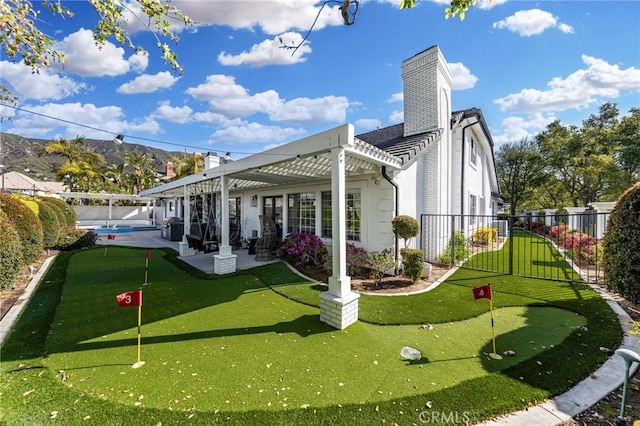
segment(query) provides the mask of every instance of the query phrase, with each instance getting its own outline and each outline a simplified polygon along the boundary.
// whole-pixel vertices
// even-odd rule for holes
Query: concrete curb
[[[2,345],[7,336],[13,327],[15,322],[30,299],[32,294],[37,288],[41,281],[43,276],[56,256],[51,256],[45,260],[37,272],[33,277],[26,288],[22,295],[17,299],[15,303],[0,321],[0,345]]]

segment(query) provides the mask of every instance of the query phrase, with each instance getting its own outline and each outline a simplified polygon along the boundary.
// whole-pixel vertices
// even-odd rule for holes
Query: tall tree
[[[55,139],[51,142],[45,145],[38,153],[39,156],[58,156],[63,158],[67,161],[56,170],[59,179],[63,179],[68,175],[67,179],[70,183],[70,190],[74,192],[74,182],[80,182],[80,178],[93,178],[99,173],[104,161],[104,157],[97,153],[87,151],[84,146],[84,137],[78,135],[74,140],[62,139]]]
[[[170,156],[169,159],[174,165],[176,175],[174,179],[178,179],[195,173],[204,169],[204,159],[201,153],[194,153],[190,156],[186,153],[186,149],[184,155],[182,158],[175,156]]]
[[[134,188],[136,194],[143,190],[149,185],[149,176],[155,177],[155,166],[152,159],[148,155],[147,153],[140,154],[136,152],[125,153],[125,166],[129,166],[133,168],[133,174],[135,181],[135,186]]]
[[[537,145],[528,139],[522,139],[522,141],[501,145],[496,152],[496,168],[498,180],[501,192],[506,202],[510,203],[510,211],[511,215],[515,215],[520,203],[527,198],[532,196],[535,189],[542,185],[547,176],[543,173],[545,166],[543,160],[537,148]]]
[[[622,179],[622,171],[618,160],[620,148],[619,137],[619,111],[614,103],[601,104],[598,115],[593,114],[583,121],[581,129],[575,126],[565,126],[558,120],[551,123],[536,138],[539,149],[546,159],[549,166],[548,172],[558,180],[571,198],[573,206],[587,206],[590,202],[614,200],[621,192],[623,187],[620,183]]]
[[[623,117],[618,127],[617,132],[618,141],[620,145],[620,162],[623,174],[621,185],[622,190],[631,186],[640,179],[640,108],[631,108],[629,116]]]

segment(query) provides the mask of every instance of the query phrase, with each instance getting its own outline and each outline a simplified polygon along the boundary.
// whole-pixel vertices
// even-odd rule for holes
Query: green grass
[[[91,421],[96,424],[180,424],[188,420],[200,424],[341,424],[420,423],[418,416],[430,400],[434,411],[465,413],[477,420],[516,409],[563,391],[587,375],[607,357],[598,347],[615,347],[622,337],[618,324],[605,302],[586,286],[461,270],[435,290],[418,296],[360,297],[360,321],[341,332],[319,322],[318,297],[325,287],[306,282],[280,263],[221,277],[208,276],[177,261],[172,251],[152,250],[148,287],[144,286],[142,369],[130,368],[136,360],[137,308],[117,308],[114,295],[139,287],[144,277],[144,250],[110,247],[106,258],[100,248],[58,256],[2,349],[2,369],[0,421],[10,424],[42,424],[54,418],[73,424]],[[488,300],[473,301],[470,288],[488,282],[493,283],[498,351],[514,350],[517,355],[498,362],[484,355],[492,350]],[[402,345],[419,348],[425,357],[419,362],[408,362],[399,356]],[[432,322],[432,330],[417,326]]]
[[[513,256],[514,262],[512,271],[514,275],[537,277],[554,280],[561,280],[580,281],[580,277],[553,246],[551,242],[537,234],[518,229],[514,229]],[[476,254],[464,264],[470,268],[488,270],[505,274],[509,272],[509,247],[512,241],[508,239],[500,250],[489,251]]]

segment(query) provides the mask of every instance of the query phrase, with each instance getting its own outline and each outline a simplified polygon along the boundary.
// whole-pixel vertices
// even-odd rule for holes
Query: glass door
[[[270,218],[274,221],[276,227],[277,233],[277,238],[282,240],[283,210],[283,196],[264,196],[263,199],[263,206],[262,210],[264,215]]]

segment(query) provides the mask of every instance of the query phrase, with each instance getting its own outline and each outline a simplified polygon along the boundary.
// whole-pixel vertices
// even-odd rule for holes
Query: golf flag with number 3
[[[484,298],[491,300],[492,300],[492,296],[491,287],[490,285],[483,285],[485,286],[476,287],[472,289],[474,297],[475,300],[479,299]]]
[[[121,307],[135,307],[142,306],[142,290],[137,290],[135,291],[131,291],[120,294],[116,296],[117,303]]]

